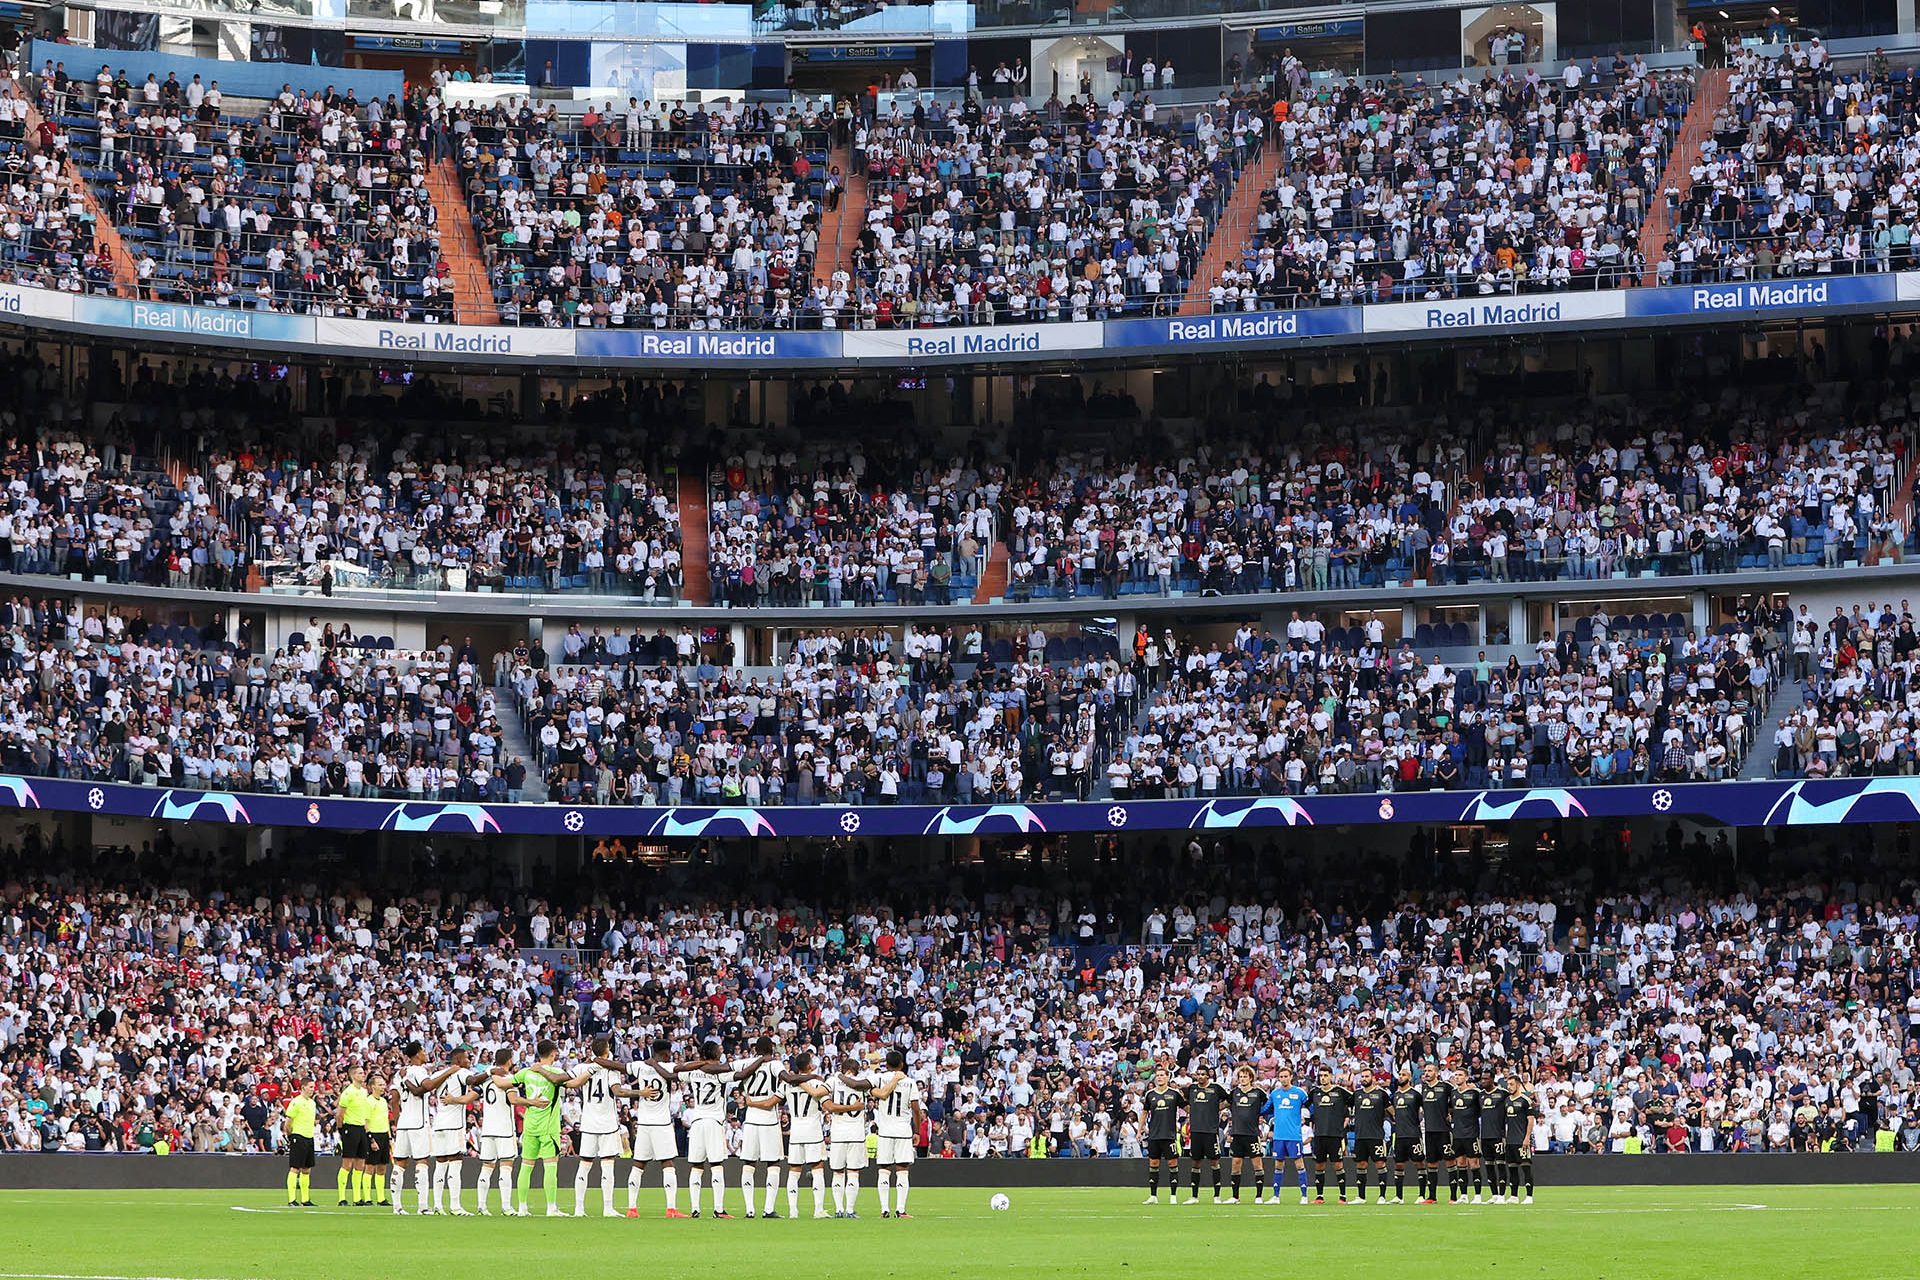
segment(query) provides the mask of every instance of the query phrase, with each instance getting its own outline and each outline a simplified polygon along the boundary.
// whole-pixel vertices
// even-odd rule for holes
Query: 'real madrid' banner
[[[856,836],[905,837],[1303,828],[1382,823],[1490,823],[1514,820],[1667,818],[1684,816],[1730,826],[1794,826],[1903,821],[1920,818],[1920,777],[1477,791],[1443,791],[1192,799],[881,806],[581,806],[385,800],[203,791],[0,775],[0,806],[153,820],[320,829],[482,835],[607,836],[648,839]]]

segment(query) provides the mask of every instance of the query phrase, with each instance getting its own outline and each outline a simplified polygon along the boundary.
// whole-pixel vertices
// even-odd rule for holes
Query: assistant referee
[[[295,1096],[286,1103],[284,1110],[289,1167],[287,1178],[288,1206],[313,1207],[310,1197],[311,1172],[315,1162],[315,1134],[317,1111],[311,1081],[305,1081],[300,1084]]]
[[[373,1102],[365,1087],[366,1073],[362,1066],[350,1068],[348,1083],[337,1098],[337,1121],[340,1137],[340,1168],[338,1176],[339,1205],[346,1206],[356,1201],[366,1202],[370,1189],[367,1185],[365,1161],[368,1152],[367,1133],[367,1114]]]

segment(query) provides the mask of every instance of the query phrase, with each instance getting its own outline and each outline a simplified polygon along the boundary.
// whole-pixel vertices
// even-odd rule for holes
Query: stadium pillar
[[[745,623],[732,623],[730,627],[731,649],[731,666],[736,671],[743,670],[746,664],[747,629]]]
[[[1712,628],[1711,606],[1709,594],[1703,590],[1691,592],[1691,605],[1692,625],[1695,631],[1703,635],[1707,634]]]
[[[1116,639],[1121,654],[1130,657],[1134,650],[1135,639],[1139,624],[1137,614],[1119,614],[1116,619]]]
[[[1524,645],[1529,637],[1529,631],[1526,600],[1521,597],[1512,597],[1507,603],[1506,635],[1509,645]]]

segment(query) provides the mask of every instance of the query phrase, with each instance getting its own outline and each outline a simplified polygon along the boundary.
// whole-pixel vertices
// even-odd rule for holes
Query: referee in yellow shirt
[[[311,1081],[303,1081],[294,1097],[286,1103],[284,1111],[289,1167],[287,1178],[288,1202],[290,1206],[313,1207],[310,1197],[310,1178],[315,1159],[315,1130],[317,1110]]]
[[[377,1206],[385,1203],[388,1195],[388,1177],[391,1160],[390,1104],[385,1077],[376,1075],[371,1082],[365,1111],[367,1147],[364,1168],[370,1191],[366,1203]]]
[[[344,1207],[352,1203],[371,1203],[365,1161],[368,1149],[366,1119],[373,1101],[365,1088],[366,1074],[363,1067],[355,1066],[350,1070],[348,1083],[337,1098],[337,1121],[340,1138],[340,1167],[338,1177],[339,1204]]]

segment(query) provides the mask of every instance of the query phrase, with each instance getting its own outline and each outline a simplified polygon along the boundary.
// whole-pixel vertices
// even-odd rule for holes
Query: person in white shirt
[[[430,1123],[430,1097],[457,1068],[451,1066],[437,1073],[428,1067],[425,1049],[417,1040],[405,1045],[403,1053],[407,1065],[400,1078],[400,1110],[393,1141],[393,1171],[389,1188],[395,1213],[403,1213],[402,1196],[407,1167],[411,1166],[415,1177],[418,1212],[431,1213],[429,1174],[432,1150],[432,1133]]]
[[[910,1168],[915,1159],[914,1138],[924,1117],[919,1086],[905,1071],[906,1059],[901,1049],[888,1050],[886,1062],[890,1075],[872,1092],[876,1107],[878,1185],[883,1217],[906,1217]],[[890,1182],[894,1190],[894,1206],[889,1212],[888,1195]]]
[[[683,1119],[688,1135],[689,1183],[693,1217],[698,1218],[703,1175],[711,1181],[713,1215],[726,1219],[724,1163],[728,1155],[725,1125],[727,1086],[743,1075],[749,1075],[763,1063],[759,1058],[731,1066],[721,1058],[722,1048],[718,1041],[710,1040],[701,1045],[701,1057],[678,1064],[673,1071],[684,1091]]]
[[[512,1169],[519,1145],[514,1108],[531,1102],[514,1087],[512,1079],[512,1049],[500,1048],[494,1055],[491,1068],[469,1076],[469,1083],[476,1088],[481,1107],[481,1127],[479,1145],[480,1169],[477,1182],[480,1215],[489,1216],[487,1197],[493,1177],[497,1171],[500,1177],[499,1194],[501,1210],[505,1216],[514,1216]]]
[[[479,1100],[480,1095],[469,1088],[466,1076],[472,1064],[470,1048],[463,1046],[453,1052],[450,1067],[433,1090],[432,1155],[434,1160],[432,1194],[433,1213],[448,1212],[455,1216],[470,1216],[461,1203],[461,1175],[466,1152],[467,1122],[467,1104]]]
[[[874,1088],[871,1082],[853,1072],[851,1057],[859,1045],[857,1041],[848,1046],[841,1070],[830,1082],[830,1097],[822,1106],[828,1115],[829,1161],[832,1174],[831,1186],[835,1218],[857,1218],[857,1198],[860,1171],[867,1165],[866,1134],[866,1095]]]
[[[813,1071],[813,1054],[803,1050],[794,1056],[781,1091],[788,1118],[787,1147],[787,1195],[790,1218],[799,1218],[798,1187],[802,1169],[810,1170],[815,1219],[826,1219],[825,1139],[823,1103],[830,1095],[826,1086]]]
[[[747,1219],[755,1218],[755,1165],[759,1167],[765,1186],[764,1217],[775,1217],[781,1165],[785,1160],[780,1123],[781,1086],[785,1083],[785,1069],[774,1056],[774,1042],[763,1035],[752,1046],[759,1059],[750,1071],[736,1065],[735,1078],[741,1080],[746,1110],[740,1151],[742,1188]]]
[[[627,1064],[624,1073],[630,1083],[613,1087],[614,1096],[633,1099],[632,1166],[628,1177],[627,1217],[638,1217],[638,1199],[644,1172],[648,1164],[659,1163],[668,1219],[686,1217],[678,1207],[677,1149],[671,1111],[670,1096],[674,1081],[670,1042],[662,1037],[651,1045],[652,1057]],[[602,1066],[616,1065],[603,1058],[595,1059]]]
[[[600,1035],[590,1044],[593,1058],[565,1083],[565,1087],[580,1090],[582,1097],[573,1217],[586,1217],[585,1204],[593,1166],[599,1164],[602,1217],[613,1217],[615,1160],[622,1154],[623,1141],[617,1091],[625,1072],[616,1064],[607,1061],[611,1039]]]

